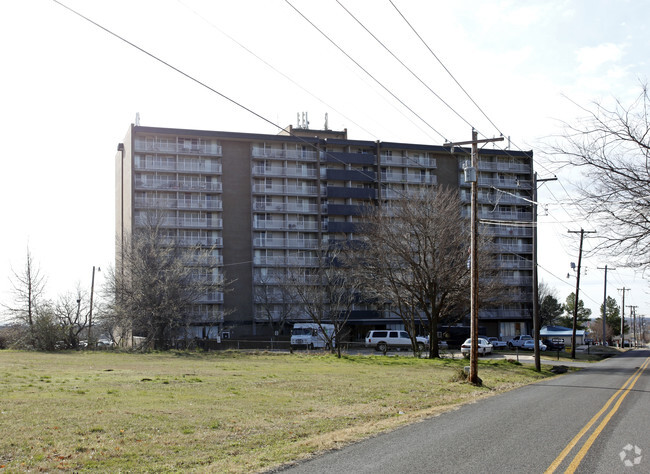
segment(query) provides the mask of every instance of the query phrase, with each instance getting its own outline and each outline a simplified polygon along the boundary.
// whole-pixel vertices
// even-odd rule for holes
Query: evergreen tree
[[[567,298],[563,307],[565,314],[558,319],[561,325],[569,328],[573,328],[573,317],[575,305],[575,293],[572,292]],[[584,308],[584,300],[579,300],[577,307],[577,329],[584,329],[588,327],[592,311],[588,308]]]

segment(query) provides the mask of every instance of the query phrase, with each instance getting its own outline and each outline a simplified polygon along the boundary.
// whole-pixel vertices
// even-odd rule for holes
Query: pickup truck
[[[519,335],[521,336],[516,336],[509,340],[508,343],[508,347],[511,348],[517,347],[521,348],[526,340],[533,340],[533,338],[529,335]]]

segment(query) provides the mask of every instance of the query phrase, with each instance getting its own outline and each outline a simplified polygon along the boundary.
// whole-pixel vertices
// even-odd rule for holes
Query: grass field
[[[506,362],[480,361],[479,373],[485,385],[480,388],[455,380],[467,361],[418,359],[410,357],[351,356],[338,359],[330,355],[221,352],[217,353],[166,353],[138,354],[111,352],[38,353],[0,350],[0,472],[48,471],[154,472],[185,471],[212,472],[243,472],[260,471],[415,421],[441,413],[459,405],[552,375],[546,370],[539,375],[530,368]]]

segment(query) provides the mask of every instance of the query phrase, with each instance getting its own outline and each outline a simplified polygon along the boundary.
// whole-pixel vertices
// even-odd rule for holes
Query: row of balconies
[[[407,156],[395,156],[391,155],[381,154],[381,164],[390,165],[397,165],[413,167],[437,168],[437,161],[435,158],[421,157],[416,158]]]
[[[414,183],[432,185],[437,183],[437,175],[424,175],[413,173],[385,172],[381,171],[381,178],[382,182],[400,183],[404,182],[412,184]]]
[[[137,163],[134,166],[136,170],[158,171],[171,172],[203,173],[210,174],[222,174],[222,165],[219,163],[209,163],[196,161],[184,162],[166,162],[154,160]]]
[[[530,180],[526,180],[509,177],[509,178],[502,177],[492,178],[481,176],[479,176],[477,181],[479,188],[482,187],[510,188],[515,189],[532,189],[532,185]],[[463,176],[461,175],[459,179],[460,186],[469,186],[472,184],[465,181]]]
[[[510,194],[502,193],[491,193],[479,192],[477,196],[479,203],[497,204],[503,204],[530,205],[530,196],[525,197],[521,196],[514,196]],[[471,202],[471,192],[461,192],[461,200],[465,203]]]
[[[480,232],[489,235],[496,237],[532,237],[533,232],[531,227],[518,227],[496,226],[489,226],[481,226]]]
[[[210,229],[223,227],[223,220],[220,218],[213,218],[209,219],[205,218],[161,217],[161,226],[165,228],[208,228]],[[136,226],[143,226],[148,224],[148,220],[146,216],[142,217],[136,217],[135,222]]]
[[[203,266],[214,266],[223,264],[223,255],[203,255],[199,256],[195,255],[189,258],[186,262],[188,265]]]
[[[195,144],[162,142],[151,142],[136,140],[134,147],[136,152],[148,152],[146,151],[156,152],[180,154],[222,156],[222,147],[214,143],[200,143]]]
[[[198,304],[222,304],[224,300],[224,296],[222,292],[212,292],[211,294],[207,294],[199,297],[198,301],[195,302]]]
[[[185,209],[192,210],[196,209],[207,210],[222,210],[223,205],[221,200],[194,200],[186,199],[164,198],[155,198],[153,197],[141,198],[135,197],[135,208],[168,209]]]
[[[213,247],[211,246],[222,247],[223,245],[223,237],[197,237],[193,238],[181,238],[172,242],[181,246],[192,247],[196,246]]]
[[[254,256],[254,264],[264,266],[278,266],[301,267],[305,266],[316,267],[319,265],[319,257],[295,256]]]
[[[252,276],[254,284],[271,285],[282,285],[291,283],[315,285],[321,282],[321,277],[318,275],[312,275],[292,276],[290,281],[287,276],[282,274],[274,275],[262,275],[256,274]]]
[[[292,184],[288,185],[278,184],[273,184],[259,183],[253,185],[253,193],[260,194],[289,194],[315,196],[318,195],[318,186],[304,185],[301,186]],[[320,193],[321,197],[326,195],[326,187],[321,187]]]
[[[146,190],[150,189],[163,190],[201,191],[207,191],[222,192],[222,182],[190,182],[170,180],[152,180],[146,181],[139,179],[135,179],[135,185],[136,189],[142,189]]]
[[[304,169],[292,167],[258,165],[253,167],[252,172],[253,176],[266,176],[289,177],[315,178],[319,175],[318,170],[314,169]]]
[[[305,230],[318,231],[318,222],[314,221],[301,221],[289,220],[285,221],[281,220],[254,220],[253,224],[253,228],[257,230]],[[327,223],[323,223],[322,228],[323,230],[327,230]]]
[[[319,156],[319,152],[314,149],[310,150],[293,150],[273,149],[256,146],[252,146],[252,158],[290,159],[312,161],[316,161]],[[387,154],[380,154],[380,164],[397,165],[412,167],[437,168],[437,163],[436,158],[425,157],[421,156],[417,157],[403,156],[395,156]],[[330,156],[335,156],[338,154],[350,155],[346,152],[324,151],[320,151],[320,158],[325,160]],[[368,154],[374,156],[375,154]]]
[[[497,267],[501,269],[508,270],[531,270],[533,267],[532,260],[520,259],[516,259],[514,260],[497,260]]]
[[[253,239],[253,246],[260,248],[290,248],[299,249],[303,248],[311,249],[315,249],[319,247],[319,239],[310,239],[274,238],[265,237],[267,238],[258,237]]]
[[[478,214],[479,219],[495,219],[504,220],[523,221],[532,222],[532,212],[511,210],[511,211],[495,211],[479,209]],[[462,211],[462,216],[469,219],[471,211],[469,207],[464,207]]]
[[[498,252],[505,252],[519,254],[525,254],[532,253],[533,248],[532,244],[514,244],[496,243],[492,243],[490,247],[493,251]]]
[[[318,213],[318,204],[300,203],[277,203],[255,202],[253,206],[254,210],[263,211],[295,212],[308,213]],[[326,213],[327,211],[327,205],[321,205],[321,212]]]
[[[479,159],[478,166],[479,171],[505,172],[510,173],[518,173],[531,175],[531,165],[522,163],[496,162],[486,162]],[[466,165],[465,160],[459,160],[459,169],[463,169]]]
[[[273,149],[255,146],[253,146],[251,152],[253,158],[270,158],[299,160],[310,161],[317,161],[318,157],[318,152],[315,150],[297,150]]]

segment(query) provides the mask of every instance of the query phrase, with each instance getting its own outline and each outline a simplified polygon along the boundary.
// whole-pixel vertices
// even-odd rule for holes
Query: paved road
[[[622,472],[650,473],[650,367],[650,350],[635,350],[590,366],[586,369],[535,384],[465,406],[455,411],[366,440],[297,465],[287,470],[293,473],[413,473],[431,472],[458,473],[495,471],[524,473],[563,472],[605,473]],[[626,468],[625,461],[633,465]]]

